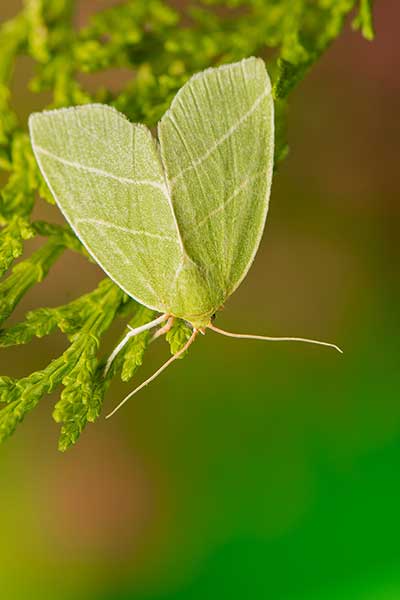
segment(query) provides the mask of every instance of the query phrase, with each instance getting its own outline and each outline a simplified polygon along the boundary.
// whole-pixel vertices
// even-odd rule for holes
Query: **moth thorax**
[[[193,316],[187,317],[183,317],[186,322],[194,329],[200,330],[207,327],[211,322],[211,315],[207,314],[209,315]]]

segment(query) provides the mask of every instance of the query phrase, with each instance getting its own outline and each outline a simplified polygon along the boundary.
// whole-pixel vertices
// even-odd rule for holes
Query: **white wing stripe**
[[[249,110],[235,123],[199,158],[194,161],[172,178],[170,182],[171,187],[175,185],[176,181],[182,177],[188,170],[194,169],[207,159],[219,146],[235,133],[235,132],[242,124],[245,121],[252,115],[261,103],[264,98],[270,93],[271,89],[268,86],[264,91],[255,101]],[[172,118],[169,114],[167,118]]]
[[[83,223],[97,225],[102,227],[106,227],[134,235],[140,235],[148,237],[165,241],[165,240],[173,242],[179,244],[179,240],[175,237],[148,232],[144,230],[135,230],[121,226],[115,224],[110,222],[98,219],[90,218],[79,218],[74,221],[75,228],[78,224]]]
[[[112,179],[124,184],[133,185],[147,185],[158,189],[169,199],[168,191],[166,188],[165,183],[146,179],[142,180],[136,180],[129,178],[121,177],[100,169],[81,164],[77,162],[64,159],[45,149],[35,144],[34,149],[41,154],[45,155],[58,162],[67,166]]]
[[[200,228],[209,220],[214,216],[225,209],[245,188],[258,177],[263,174],[257,173],[249,177],[246,177],[228,198],[217,207],[214,209],[207,215],[198,223],[194,223],[193,226],[196,230]],[[188,238],[193,232],[193,228],[190,232]]]

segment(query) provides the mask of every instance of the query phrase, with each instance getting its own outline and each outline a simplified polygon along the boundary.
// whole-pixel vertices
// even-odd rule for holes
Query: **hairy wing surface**
[[[249,269],[261,239],[266,217],[272,177],[274,136],[273,107],[270,81],[262,59],[250,58],[237,63],[208,70],[195,76],[180,90],[160,122],[158,131],[162,158],[176,216],[187,253],[202,272],[216,308],[237,288]]]
[[[108,275],[131,296],[147,306],[162,311],[170,306],[171,282],[182,261],[182,243],[172,207],[156,143],[146,126],[132,124],[116,110],[103,105],[85,105],[85,106],[33,114],[29,122],[33,149],[40,168],[62,212],[86,248]]]

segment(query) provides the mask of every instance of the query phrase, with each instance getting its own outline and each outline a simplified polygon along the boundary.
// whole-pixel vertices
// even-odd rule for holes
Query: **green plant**
[[[23,54],[34,58],[36,73],[29,86],[36,92],[48,90],[52,93],[51,108],[97,101],[113,104],[133,121],[154,125],[166,109],[175,93],[193,73],[216,64],[235,61],[250,55],[266,56],[273,78],[277,128],[276,151],[277,164],[287,154],[285,119],[288,96],[341,31],[349,14],[354,11],[353,27],[360,30],[365,38],[373,39],[372,0],[204,0],[179,11],[162,0],[128,1],[93,16],[87,26],[79,30],[73,27],[74,0],[26,0],[24,8],[14,19],[3,24],[0,30],[0,168],[9,175],[0,197],[0,277],[0,325],[7,319],[26,292],[43,278],[65,250],[86,253],[70,228],[32,220],[31,215],[35,201],[54,202],[35,164],[24,122],[20,124],[14,112],[10,84],[16,56]],[[61,424],[60,450],[65,450],[77,440],[85,425],[99,417],[104,395],[112,377],[119,375],[126,382],[142,363],[150,337],[146,331],[129,342],[113,364],[107,376],[103,378],[104,362],[100,346],[102,336],[117,317],[131,317],[130,324],[136,326],[152,318],[152,312],[131,300],[107,278],[94,291],[58,308],[40,308],[28,313],[24,321],[0,331],[0,347],[27,343],[34,338],[48,335],[58,328],[68,337],[71,346],[45,368],[22,379],[0,378],[0,440],[5,439],[44,395],[63,384],[63,390],[54,410],[54,419]],[[126,66],[133,75],[119,94],[103,87],[90,95],[80,83],[79,74]],[[166,338],[175,354],[187,340],[187,325],[177,321]],[[24,251],[24,240],[41,235],[46,241],[28,258],[12,265]]]

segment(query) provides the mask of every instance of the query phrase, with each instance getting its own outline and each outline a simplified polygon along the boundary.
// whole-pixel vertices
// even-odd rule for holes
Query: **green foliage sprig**
[[[79,29],[74,26],[75,1],[71,0],[26,0],[24,8],[16,17],[0,26],[0,169],[8,176],[0,195],[0,291],[0,325],[8,318],[26,292],[45,277],[65,249],[87,254],[71,230],[48,222],[32,221],[31,214],[36,201],[54,202],[35,163],[24,123],[19,123],[13,108],[11,83],[16,57],[28,54],[35,62],[35,75],[29,86],[33,92],[50,91],[52,98],[50,108],[97,101],[113,104],[133,121],[154,125],[166,109],[175,93],[193,73],[214,65],[235,61],[252,54],[268,57],[276,105],[276,161],[282,160],[287,152],[285,119],[288,96],[341,31],[349,14],[353,13],[353,25],[368,40],[373,39],[372,0],[206,0],[188,5],[181,13],[163,0],[127,1],[91,17],[87,25]],[[128,342],[104,378],[104,354],[101,350],[102,337],[117,317],[130,317],[133,328],[153,318],[153,312],[130,299],[109,280],[105,278],[94,291],[58,308],[39,308],[28,313],[23,321],[0,331],[0,348],[29,342],[35,337],[44,337],[59,328],[71,342],[66,351],[43,369],[19,380],[0,376],[0,440],[7,438],[42,397],[62,385],[63,390],[53,412],[54,421],[61,424],[60,450],[65,450],[77,440],[85,426],[99,416],[105,392],[112,378],[118,375],[127,382],[141,365],[153,334],[144,332]],[[122,66],[133,74],[121,91],[115,92],[103,86],[90,94],[82,83],[85,75]],[[181,349],[191,334],[185,322],[176,321],[166,337],[173,355]],[[24,241],[35,236],[48,238],[40,248],[13,267],[13,262],[24,254]]]

